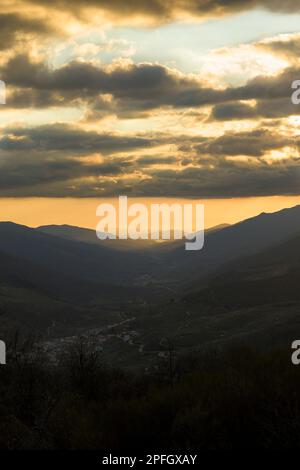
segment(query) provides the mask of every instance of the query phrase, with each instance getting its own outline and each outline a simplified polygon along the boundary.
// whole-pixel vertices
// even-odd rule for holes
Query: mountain
[[[225,264],[233,260],[256,254],[280,243],[300,233],[300,205],[289,209],[284,209],[275,213],[263,213],[259,215],[223,229],[212,233],[205,237],[204,248],[199,251],[191,251],[187,252],[178,248],[166,254],[165,262],[176,269],[176,266],[181,266],[181,276],[184,272],[184,277],[190,281],[196,283],[215,275]]]
[[[83,312],[87,310],[79,307],[79,303],[86,303],[88,299],[96,295],[96,290],[86,282],[64,276],[24,259],[13,256],[0,252],[0,329],[2,334],[6,327],[21,327],[27,329],[30,333],[50,325],[55,321],[64,323],[80,321],[83,326],[85,322]],[[106,291],[102,288],[103,296]]]
[[[197,264],[202,256],[203,263],[204,253],[187,254],[190,260],[190,274],[185,273],[190,279],[193,272],[192,284],[185,284],[181,290],[174,293],[174,298],[159,308],[150,309],[135,320],[131,325],[132,330],[140,332],[135,341],[141,345],[147,365],[161,354],[161,338],[168,338],[174,346],[177,355],[191,353],[201,350],[206,352],[238,345],[247,345],[253,348],[267,349],[275,346],[290,350],[292,341],[300,337],[300,248],[299,207],[272,214],[264,214],[220,231],[208,238],[204,249],[212,250],[205,259],[213,260],[213,248],[217,248],[217,241],[226,245],[219,250],[220,258],[214,262],[214,269],[203,279],[204,265],[198,272],[192,271],[193,258]],[[137,352],[136,361],[142,361]],[[238,257],[234,250],[233,245],[237,248]],[[226,257],[226,248],[231,250]]]
[[[284,209],[278,212],[269,214],[265,213],[230,226],[222,225],[206,231],[204,249],[197,251],[185,251],[185,240],[177,240],[164,243],[147,244],[147,241],[141,243],[129,240],[111,240],[101,241],[97,239],[94,231],[70,226],[47,226],[41,227],[37,230],[45,234],[49,234],[72,241],[83,242],[103,250],[108,250],[112,259],[117,254],[125,256],[124,262],[126,266],[126,255],[131,255],[131,251],[136,249],[135,255],[130,258],[128,265],[131,272],[135,271],[136,275],[128,273],[127,280],[132,283],[133,277],[138,284],[137,278],[143,284],[143,278],[146,278],[146,283],[158,283],[167,285],[173,289],[181,288],[185,289],[190,283],[206,282],[208,276],[212,276],[227,263],[235,259],[259,252],[279,243],[300,232],[300,206],[296,206],[290,209]],[[121,257],[115,265],[122,283],[125,276]]]
[[[283,331],[287,327],[286,322],[292,328],[300,325],[300,233],[266,249],[254,254],[233,259],[223,264],[205,284],[195,283],[180,297],[175,300],[173,307],[174,311],[184,312],[188,311],[191,317],[219,318],[218,323],[222,324],[221,318],[227,323],[230,317],[232,329],[243,324],[243,316],[250,310],[252,325],[264,324],[264,316],[267,311],[269,317],[267,325],[271,333],[277,320],[281,318]],[[280,213],[287,220],[285,211]],[[257,219],[265,223],[265,217]],[[278,212],[275,217],[278,221]],[[275,237],[271,237],[273,242]]]
[[[44,226],[41,226],[35,229],[42,233],[59,237],[66,239],[95,245],[100,246],[114,250],[141,250],[153,245],[156,242],[145,240],[138,240],[134,241],[130,240],[119,240],[121,239],[112,240],[108,239],[104,240],[100,240],[97,236],[95,230],[73,226],[67,225],[48,225]]]
[[[271,214],[262,214],[234,225],[214,228],[206,232],[204,248],[199,251],[185,251],[183,239],[167,243],[156,243],[148,249],[139,249],[135,251],[115,248],[119,243],[124,245],[129,242],[132,246],[137,242],[131,241],[108,240],[98,243],[94,231],[70,226],[51,226],[34,229],[7,222],[0,223],[0,250],[8,254],[25,259],[61,274],[91,282],[96,282],[108,285],[139,286],[146,286],[152,289],[158,286],[166,291],[170,288],[175,289],[185,289],[192,283],[206,282],[208,276],[212,276],[227,263],[250,254],[258,253],[283,241],[300,232],[300,205],[291,209],[287,209]]]
[[[137,257],[123,251],[117,251],[103,244],[97,245],[70,240],[60,237],[46,234],[34,229],[8,222],[2,222],[0,225],[0,250],[5,253],[25,259],[52,270],[58,273],[92,282],[101,282],[106,284],[125,285],[132,283],[135,278],[149,272],[154,268],[156,264],[152,257],[142,253]]]
[[[143,297],[147,298],[147,292],[142,288],[119,286],[86,280],[76,276],[76,272],[72,275],[63,273],[28,259],[5,253],[0,251],[0,331],[2,335],[7,331],[18,328],[24,333],[30,334],[39,332],[43,334],[51,328],[51,335],[63,335],[81,331],[86,328],[119,322],[120,314],[130,308],[132,302],[138,304]]]
[[[286,302],[300,302],[300,292],[299,288],[300,280],[300,234],[282,243],[250,257],[242,258],[228,264],[210,284],[210,288],[219,299],[222,297],[224,303],[228,306],[272,304]]]
[[[184,247],[184,240],[176,240],[164,241],[162,244],[152,240],[122,240],[118,239],[114,240],[101,240],[97,238],[95,230],[68,225],[63,225],[48,225],[37,227],[37,230],[43,233],[60,237],[70,240],[93,244],[100,246],[105,246],[111,249],[122,250],[143,250],[151,248],[155,250],[159,248],[159,250],[166,249],[173,249],[179,246]],[[220,224],[206,230],[206,234],[210,234],[230,226],[228,224]]]
[[[190,289],[186,290],[158,309],[151,309],[132,323],[131,329],[140,333],[137,338],[142,346],[146,361],[157,356],[161,350],[161,338],[169,338],[177,353],[194,353],[199,350],[206,351],[222,350],[223,347],[238,345],[247,345],[253,348],[267,349],[276,346],[284,349],[288,353],[294,340],[300,338],[300,234],[255,255],[240,258],[223,265],[216,275],[203,285],[199,283]]]
[[[29,328],[51,329],[51,335],[63,335],[77,333],[88,328],[112,327],[106,341],[107,355],[114,351],[115,356],[130,361],[124,353],[125,349],[133,362],[151,361],[160,349],[161,337],[177,338],[180,349],[186,352],[202,347],[238,340],[257,341],[275,341],[290,340],[300,324],[300,254],[300,206],[271,214],[263,214],[231,226],[207,232],[204,250],[197,252],[186,252],[182,246],[169,244],[167,249],[161,248],[162,244],[147,250],[128,251],[112,249],[104,244],[88,243],[10,223],[0,223],[0,329],[7,323],[27,324]],[[68,227],[66,231],[73,236],[90,236],[82,229]]]

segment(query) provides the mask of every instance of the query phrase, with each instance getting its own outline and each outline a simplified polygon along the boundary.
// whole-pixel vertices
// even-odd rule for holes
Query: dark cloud
[[[213,107],[210,117],[211,120],[227,121],[232,120],[247,119],[251,119],[257,116],[256,106],[254,107],[246,103],[237,101],[238,102],[233,102],[222,104],[217,105]]]
[[[72,195],[75,183],[77,185],[86,178],[90,178],[89,189],[93,192],[93,182],[102,178],[121,176],[125,173],[130,171],[133,159],[113,156],[113,154],[127,150],[131,150],[149,145],[149,141],[145,139],[131,138],[124,138],[107,134],[101,134],[94,132],[86,132],[64,125],[55,125],[29,129],[10,129],[1,137],[0,142],[1,157],[0,162],[0,195],[42,195],[46,194],[54,196],[57,185],[61,187],[59,195]],[[87,160],[82,157],[93,154],[93,161]],[[109,152],[109,158],[101,158],[96,151],[106,156]],[[76,195],[82,196],[79,190]]]
[[[300,69],[296,67],[286,68],[282,73],[275,76],[259,76],[249,81],[246,85],[239,87],[225,90],[224,94],[226,101],[233,100],[241,100],[260,99],[265,100],[285,98],[291,98],[291,83],[300,76]]]
[[[49,152],[53,151],[70,153],[78,155],[87,155],[95,153],[110,154],[127,151],[140,148],[150,147],[153,142],[149,139],[137,136],[131,137],[121,136],[114,134],[85,131],[79,128],[63,124],[54,124],[52,125],[47,125],[31,128],[9,128],[6,134],[5,131],[0,139],[0,150],[7,151],[12,151],[27,152],[31,151],[40,152],[44,151]]]
[[[40,90],[28,88],[14,88],[8,84],[9,95],[7,97],[6,108],[0,108],[0,112],[1,111],[5,112],[8,108],[15,109],[30,109],[28,108],[42,109],[54,107],[61,107],[72,104],[73,106],[80,105],[80,100],[68,100],[58,93],[49,92],[48,90]]]
[[[152,174],[153,179],[143,181],[135,186],[135,191],[139,191],[139,195],[145,194],[166,195],[163,188],[168,188],[168,196],[184,197],[215,198],[261,196],[299,194],[299,186],[300,176],[299,167],[295,164],[282,164],[266,165],[262,163],[259,167],[222,161],[213,170],[208,167],[196,168],[188,167],[182,171],[158,171]]]
[[[296,115],[300,114],[300,107],[293,104],[290,99],[284,98],[279,99],[267,100],[258,100],[253,106],[244,102],[234,102],[217,105],[213,107],[210,117],[210,120],[224,121],[248,119],[257,119],[262,118],[273,119],[286,117],[290,115]]]
[[[256,47],[271,52],[276,55],[283,56],[286,60],[286,58],[293,59],[298,59],[300,54],[300,38],[298,34],[296,35],[286,35],[280,36],[276,39],[268,41],[263,41],[256,44]]]
[[[142,137],[137,135],[132,137],[116,134],[87,131],[77,127],[65,124],[54,124],[28,128],[14,128],[10,127],[2,133],[0,140],[0,151],[5,152],[17,152],[21,154],[27,152],[44,152],[48,154],[81,156],[98,154],[111,156],[111,155],[151,148],[161,145],[176,145],[181,157],[187,153],[193,153],[212,156],[234,156],[243,155],[259,157],[268,151],[282,148],[290,144],[291,140],[274,129],[263,128],[242,132],[228,132],[217,138],[208,138],[200,136],[194,137],[179,135],[175,137],[171,134],[163,133],[154,135],[150,133]],[[140,165],[169,164],[178,161],[179,155],[148,155],[139,157],[135,163]]]
[[[86,178],[92,178],[97,179],[108,176],[112,177],[119,176],[130,166],[130,162],[113,162],[94,164],[85,164],[80,161],[70,158],[65,158],[46,156],[38,153],[30,156],[24,155],[20,161],[19,155],[13,154],[6,158],[2,158],[1,164],[0,181],[0,195],[35,195],[39,196],[46,195],[55,195],[55,189],[59,184],[63,188],[64,194],[60,195],[72,195],[74,191],[71,185],[75,182],[80,185],[80,182]],[[89,183],[90,192],[93,193],[93,183]],[[78,191],[77,196],[83,196]]]
[[[275,118],[284,117],[295,114],[299,114],[300,109],[291,102],[292,91],[291,86],[294,80],[300,78],[300,69],[296,67],[292,67],[285,70],[277,76],[265,77],[267,76],[259,76],[251,80],[244,86],[224,90],[222,102],[215,104],[210,115],[210,119],[214,120],[252,119],[256,119],[260,117],[269,118]],[[251,100],[257,101],[254,105],[246,102]]]
[[[282,148],[291,144],[291,139],[271,131],[268,129],[257,129],[257,130],[245,132],[227,133],[220,137],[208,141],[197,146],[196,147],[199,152],[206,153],[213,155],[234,156],[240,156],[261,157],[268,151]]]
[[[104,108],[109,108],[109,103],[98,95],[112,95],[117,102],[110,105],[111,110],[124,109],[140,112],[164,106],[185,107],[204,105],[210,102],[221,100],[223,95],[221,91],[203,87],[197,79],[184,76],[161,65],[147,63],[115,66],[112,70],[90,63],[82,62],[72,62],[58,69],[51,70],[44,62],[33,62],[25,55],[18,55],[9,61],[1,70],[1,77],[11,86],[28,90],[34,90],[40,94],[32,96],[30,100],[50,102],[50,96],[53,96],[53,103],[56,104],[60,101],[65,104],[75,100],[90,101],[93,111],[100,111]]]
[[[166,165],[178,162],[181,158],[174,156],[168,156],[164,157],[160,156],[142,156],[144,157],[140,157],[136,160],[136,164],[141,165],[139,166],[143,167],[162,164]]]
[[[109,68],[85,62],[72,62],[58,69],[50,69],[44,62],[33,62],[25,55],[17,55],[0,69],[1,77],[11,86],[11,93],[7,100],[7,106],[20,108],[33,107],[64,106],[87,106],[86,120],[98,120],[109,114],[114,114],[124,118],[145,117],[154,110],[162,108],[190,108],[194,109],[209,105],[215,106],[210,117],[217,120],[246,119],[260,117],[273,118],[297,113],[296,107],[291,105],[291,83],[300,76],[300,68],[292,67],[275,76],[258,76],[242,86],[219,89],[210,88],[194,77],[184,75],[161,65],[148,63],[125,65],[119,65]],[[257,100],[256,106],[250,105],[249,100]]]
[[[83,197],[110,196],[118,194],[126,194],[134,196],[223,197],[250,196],[298,193],[300,177],[297,160],[286,160],[268,165],[266,161],[257,159],[266,152],[275,149],[279,149],[289,144],[289,140],[277,133],[275,127],[272,132],[265,129],[260,129],[249,132],[227,133],[217,138],[178,136],[176,140],[170,135],[126,138],[122,136],[83,131],[70,126],[59,124],[29,129],[8,128],[0,140],[1,159],[0,164],[0,196],[70,196]],[[138,155],[139,149],[148,148],[163,143],[171,143],[178,146],[178,154],[166,156],[154,155]],[[255,157],[255,164],[226,159],[228,155],[236,156],[241,154]],[[86,155],[97,155],[97,153],[105,155],[98,161],[82,158]],[[158,169],[155,164],[164,165]]]
[[[15,159],[14,164],[12,159],[6,161],[5,165],[1,164],[0,183],[0,196],[9,196],[84,197],[114,196],[122,194],[133,196],[154,196],[212,198],[282,195],[299,194],[299,185],[300,177],[299,166],[290,162],[270,165],[262,164],[258,166],[225,161],[221,158],[212,169],[207,164],[200,167],[187,167],[180,171],[172,169],[159,169],[148,171],[148,178],[141,178],[139,174],[126,177],[127,173],[131,168],[131,163],[114,162],[110,164],[86,165],[76,161],[52,162],[39,159],[35,160],[31,157],[28,161]]]
[[[120,0],[77,0],[75,3],[68,0],[23,0],[24,3],[29,3],[39,5],[50,8],[57,8],[68,11],[77,16],[83,16],[86,20],[85,10],[89,8],[95,8],[102,12],[106,13],[118,20],[124,22],[128,21],[133,18],[139,19],[140,21],[151,20],[160,23],[179,18],[187,15],[200,18],[210,16],[221,16],[248,10],[255,8],[262,8],[276,12],[296,12],[300,11],[300,0],[288,0],[284,1],[278,0],[132,0],[128,1]]]
[[[280,134],[277,127],[256,129],[248,132],[228,132],[218,138],[194,137],[151,133],[133,136],[84,130],[79,126],[54,124],[29,128],[10,127],[3,131],[0,140],[0,196],[75,196],[79,197],[110,196],[122,193],[139,196],[217,197],[256,196],[280,194],[298,194],[300,178],[297,160],[290,159],[269,164],[262,157],[267,152],[290,145],[289,138]],[[300,69],[295,66],[285,70],[277,76],[257,77],[242,86],[215,89],[206,84],[206,77],[185,75],[158,64],[115,64],[109,67],[93,63],[74,61],[53,70],[46,62],[31,60],[25,53],[10,59],[0,70],[0,77],[7,82],[9,90],[6,108],[46,108],[54,106],[74,106],[86,109],[85,120],[96,120],[113,113],[122,118],[146,117],[154,110],[191,108],[197,117],[202,106],[212,106],[210,120],[256,119],[261,118],[274,119],[298,113],[298,108],[291,104],[291,82],[300,78]],[[105,1],[68,2],[55,0],[51,2],[36,1],[31,3],[68,10],[79,15],[89,4],[123,18],[143,15],[158,21],[168,21],[184,11],[196,16],[221,15],[261,6],[276,11],[300,11],[300,2],[218,0],[194,1]],[[7,41],[3,48],[10,47],[24,36],[52,34],[51,29],[38,20],[20,15],[0,15],[0,32]],[[156,155],[155,147],[162,144],[172,145],[172,156]],[[280,53],[287,45],[273,42],[272,51]],[[241,155],[252,157],[249,162],[240,162],[238,158],[227,160],[228,156],[236,157]],[[299,46],[296,42],[289,44],[289,53],[295,56]],[[97,164],[84,157],[98,154],[102,156]],[[153,148],[153,154],[145,156],[141,150]]]
[[[24,40],[24,36],[38,36],[38,37],[51,35],[58,30],[53,27],[51,23],[43,21],[43,20],[25,16],[19,13],[0,13],[0,50],[4,50],[10,48],[15,45],[16,42],[20,42]]]

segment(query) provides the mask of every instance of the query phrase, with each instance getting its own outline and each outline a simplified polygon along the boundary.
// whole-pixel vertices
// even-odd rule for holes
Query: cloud
[[[91,9],[109,17],[112,20],[124,23],[134,20],[141,24],[149,23],[162,23],[184,18],[196,18],[200,19],[210,17],[217,17],[249,10],[256,8],[263,8],[275,12],[292,13],[300,11],[300,0],[288,0],[284,2],[280,0],[174,0],[133,0],[125,2],[122,0],[78,0],[74,3],[67,0],[23,0],[23,3],[42,6],[46,8],[64,10],[71,13],[75,16],[87,19],[88,10]]]
[[[44,22],[45,15],[52,19],[54,9],[59,12],[58,25],[64,15],[68,27],[73,14],[77,22],[102,21],[97,11],[119,21],[163,22],[190,16],[199,18],[229,14],[260,6],[276,11],[300,11],[300,2],[219,0],[131,1],[115,0],[66,2],[62,0],[26,2],[26,8],[17,13],[0,13],[0,27],[3,41],[2,49],[18,45],[17,50],[6,52],[0,62],[0,76],[8,85],[7,106],[1,112],[11,109],[24,109],[25,122],[28,108],[44,109],[43,118],[47,118],[46,108],[55,107],[71,107],[82,110],[85,118],[75,125],[56,123],[33,127],[14,125],[3,129],[0,139],[0,196],[72,196],[83,197],[110,196],[122,193],[135,196],[220,197],[250,196],[299,193],[298,159],[283,154],[290,145],[290,136],[285,127],[277,128],[270,123],[262,125],[260,119],[278,119],[297,113],[299,109],[291,104],[291,82],[300,77],[300,67],[296,57],[299,49],[299,38],[279,38],[254,44],[253,48],[263,48],[276,55],[288,55],[292,65],[276,74],[260,75],[247,81],[232,81],[244,85],[221,87],[219,78],[209,81],[205,73],[187,74],[158,63],[117,60],[108,65],[95,60],[76,60],[53,67],[52,63],[61,64],[67,48],[51,61],[51,53],[56,54],[54,45],[48,49],[27,47],[29,38],[47,38],[53,34],[52,21]],[[166,119],[165,132],[146,131],[140,134],[141,122],[124,122],[112,121],[118,129],[130,129],[130,132],[104,132],[107,122],[95,123],[108,115],[115,115],[120,119],[157,117],[156,127]],[[248,131],[246,122],[239,124],[222,122],[234,120],[252,120]],[[80,46],[82,55],[89,56],[85,43]],[[29,15],[35,8],[40,8],[41,16]],[[145,123],[145,129],[151,129],[154,118]],[[204,122],[204,117],[210,113],[209,121]],[[280,158],[272,160],[272,152]],[[53,113],[49,113],[49,120],[53,119]],[[97,9],[95,15],[89,8]],[[254,76],[246,72],[244,77]],[[16,112],[17,118],[23,113]]]
[[[214,155],[233,156],[245,156],[260,157],[270,150],[283,148],[291,143],[290,139],[277,133],[269,131],[271,129],[257,129],[252,131],[227,133],[217,138],[208,140],[208,141],[201,144],[196,147],[198,151]]]
[[[0,140],[1,159],[0,164],[0,196],[96,197],[123,194],[135,196],[222,197],[250,196],[297,193],[299,186],[298,160],[292,158],[270,164],[264,159],[264,155],[274,150],[279,150],[290,144],[289,139],[274,130],[260,129],[247,132],[228,132],[221,136],[213,138],[179,135],[174,138],[173,134],[150,135],[130,137],[86,131],[63,124],[55,124],[30,129],[16,128],[7,128]],[[140,152],[171,143],[173,147],[173,155],[151,154],[144,154]],[[250,160],[241,161],[235,156],[248,155]],[[229,161],[228,156],[235,157]]]
[[[64,156],[63,158],[46,156],[39,154],[29,155],[23,155],[21,161],[18,154],[13,154],[6,158],[2,159],[0,167],[0,196],[7,195],[27,196],[32,195],[41,196],[46,195],[54,197],[57,185],[61,186],[61,193],[57,196],[72,196],[74,193],[74,182],[80,187],[82,181],[89,180],[89,186],[90,194],[95,194],[92,181],[98,181],[102,178],[120,176],[131,164],[127,162],[111,162],[95,164],[84,164],[83,162]],[[85,195],[77,191],[76,195],[80,197]]]
[[[43,61],[32,61],[27,55],[19,54],[11,59],[0,68],[1,76],[12,88],[7,100],[7,106],[11,108],[65,106],[87,106],[86,120],[98,120],[110,114],[125,118],[145,117],[154,110],[163,108],[172,109],[199,108],[205,106],[215,106],[210,117],[217,120],[241,118],[272,117],[287,115],[297,112],[290,104],[292,82],[300,76],[300,67],[291,67],[274,76],[258,76],[250,80],[243,86],[215,89],[206,84],[205,80],[190,74],[184,74],[159,64],[143,63],[118,63],[111,66],[104,66],[90,62],[73,62],[56,69],[49,68]],[[249,103],[256,99],[256,104]]]
[[[26,38],[34,36],[43,37],[51,36],[58,32],[58,28],[54,27],[52,23],[48,20],[47,22],[40,18],[34,18],[17,13],[16,12],[6,13],[0,12],[0,50],[8,49],[16,45],[16,43],[21,43]]]
[[[149,147],[151,143],[149,139],[123,136],[84,131],[74,127],[60,124],[36,127],[31,129],[9,128],[3,134],[0,140],[1,159],[0,164],[0,195],[45,195],[54,196],[56,189],[60,187],[58,195],[72,195],[74,191],[74,185],[79,187],[87,178],[89,182],[89,191],[94,195],[93,184],[106,178],[110,179],[117,176],[121,177],[124,173],[129,172],[132,165],[130,158],[118,157],[113,156],[123,152]],[[80,196],[84,195],[78,190],[76,194]]]
[[[201,168],[188,168],[182,171],[158,171],[153,174],[153,179],[140,182],[135,187],[135,191],[140,195],[147,195],[151,194],[160,195],[166,195],[163,188],[169,187],[168,196],[181,197],[214,198],[222,198],[260,196],[299,194],[299,168],[295,165],[277,165],[269,166],[262,164],[258,167],[254,166],[235,164],[231,162],[223,162],[212,171],[209,167]]]
[[[223,93],[223,98],[220,103],[215,104],[210,115],[210,119],[222,121],[238,119],[256,119],[261,117],[268,118],[274,118],[285,117],[290,115],[299,114],[300,109],[291,102],[292,91],[291,86],[294,80],[300,77],[300,67],[291,67],[286,69],[278,75],[269,77],[259,76],[251,80],[245,85],[241,87],[231,88],[226,89]],[[254,104],[250,101],[256,100]]]
[[[52,124],[30,128],[9,128],[7,132],[3,132],[0,141],[0,150],[5,151],[14,151],[27,152],[32,151],[37,152],[50,151],[71,153],[77,155],[84,155],[96,153],[100,153],[105,155],[127,151],[140,148],[146,148],[152,145],[150,139],[137,136],[129,137],[107,133],[100,133],[92,131],[85,131],[79,127],[62,124]]]
[[[154,156],[146,156],[140,157],[134,162],[142,167],[144,167],[156,165],[169,165],[173,163],[176,163],[180,161],[180,158],[175,156],[164,156],[166,157],[156,155]]]
[[[300,33],[293,33],[291,34],[281,34],[275,37],[270,38],[263,40],[259,42],[255,45],[257,49],[262,49],[275,55],[293,60],[299,61],[300,51]]]
[[[27,88],[33,88],[43,90],[53,90],[69,92],[81,90],[83,96],[87,94],[94,95],[100,92],[105,93],[111,93],[118,97],[127,97],[143,99],[153,99],[157,93],[160,98],[167,93],[167,96],[179,91],[185,92],[199,88],[199,82],[195,78],[190,78],[159,64],[143,63],[139,64],[127,63],[117,63],[112,67],[106,67],[89,62],[71,62],[61,68],[51,69],[42,61],[34,62],[25,54],[20,54],[11,59],[2,69],[3,76],[11,85]]]
[[[31,196],[52,197],[91,197],[114,196],[122,194],[133,196],[157,196],[178,197],[221,198],[299,194],[299,167],[291,162],[269,165],[262,163],[258,166],[231,162],[220,159],[213,169],[208,164],[201,167],[187,167],[181,170],[167,169],[155,169],[148,173],[148,177],[140,173],[136,173],[129,163],[116,162],[96,165],[87,165],[71,160],[55,162],[32,157],[21,161],[17,158],[6,160],[5,164],[1,163],[0,182],[0,196],[27,197]]]
[[[19,54],[11,59],[0,68],[1,77],[13,88],[11,99],[7,99],[7,106],[13,106],[20,107],[22,102],[26,106],[65,105],[87,103],[90,109],[89,120],[95,113],[96,117],[104,113],[131,114],[134,118],[134,113],[141,114],[162,107],[172,107],[179,108],[199,106],[212,102],[218,102],[225,95],[221,91],[210,88],[193,75],[185,75],[176,70],[158,64],[144,63],[137,64],[129,63],[118,63],[111,66],[103,66],[88,62],[78,62],[74,61],[56,69],[51,69],[42,61],[33,61],[25,54]],[[25,96],[18,105],[17,100],[22,91]]]
[[[248,104],[245,102],[234,102],[217,105],[213,107],[210,116],[210,120],[223,121],[257,119],[261,118],[274,119],[287,117],[287,116],[300,114],[300,107],[295,106],[290,99],[284,98],[279,99],[267,100],[259,100],[254,104]]]

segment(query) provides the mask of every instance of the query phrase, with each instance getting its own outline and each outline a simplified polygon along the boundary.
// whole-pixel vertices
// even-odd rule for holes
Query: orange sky
[[[0,221],[9,221],[34,227],[41,225],[54,224],[68,224],[95,229],[98,221],[95,213],[98,205],[102,202],[116,202],[116,199],[100,199],[44,198],[0,198]],[[291,207],[300,203],[300,196],[275,196],[269,197],[234,199],[219,199],[201,200],[197,201],[205,204],[205,224],[207,228],[223,223],[234,223],[258,214],[262,212],[274,212],[283,208]],[[188,200],[146,198],[148,199],[136,198],[134,202],[142,202],[146,204],[152,202],[188,202]],[[133,201],[129,198],[128,203]]]

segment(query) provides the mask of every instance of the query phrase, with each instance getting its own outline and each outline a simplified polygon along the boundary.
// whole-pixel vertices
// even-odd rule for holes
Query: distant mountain
[[[97,246],[89,243],[85,243],[47,234],[37,230],[23,226],[8,222],[2,222],[0,225],[0,250],[5,253],[25,259],[64,275],[95,282],[100,282],[108,284],[129,284],[135,278],[149,272],[155,267],[155,263],[151,256],[141,253],[138,257],[134,257],[129,253],[112,249],[106,245],[101,244]]]
[[[41,232],[46,234],[56,236],[70,240],[101,246],[114,250],[142,250],[147,248],[157,243],[150,240],[138,240],[134,241],[130,240],[119,240],[121,239],[112,240],[108,239],[104,240],[100,240],[97,236],[95,230],[68,225],[44,225],[46,226],[41,226],[36,229]]]
[[[192,283],[196,283],[213,275],[226,263],[245,256],[258,253],[300,233],[300,206],[270,214],[262,214],[234,225],[217,227],[206,231],[204,248],[199,251],[185,251],[184,240],[178,240],[168,243],[154,243],[149,249],[124,249],[124,245],[138,246],[138,242],[116,240],[98,241],[93,230],[69,226],[48,226],[34,229],[6,222],[0,223],[0,250],[43,266],[61,274],[92,282],[119,285],[150,285],[160,284],[183,288]],[[122,249],[115,248],[122,245]]]
[[[63,275],[27,260],[0,252],[0,329],[2,333],[7,329],[21,327],[22,331],[26,330],[30,334],[44,329],[55,322],[59,325],[73,325],[80,321],[82,327],[87,323],[88,315],[88,305],[94,299],[102,299],[103,303],[112,292],[105,286],[91,284],[85,281]]]
[[[219,227],[206,233],[204,249],[198,252],[186,252],[182,244],[157,244],[152,249],[132,251],[113,249],[105,244],[88,242],[91,232],[75,227],[52,227],[50,233],[10,223],[0,223],[0,329],[11,323],[25,324],[30,328],[51,329],[51,335],[72,334],[90,327],[112,326],[117,331],[107,349],[116,348],[114,341],[118,341],[116,353],[120,358],[124,349],[122,338],[128,330],[134,339],[128,352],[132,361],[141,359],[141,349],[149,359],[160,350],[159,340],[165,336],[177,338],[181,349],[191,352],[198,345],[211,345],[246,339],[274,342],[289,341],[300,326],[300,205],[271,214],[262,214],[229,227]]]
[[[160,243],[152,240],[122,240],[118,239],[114,240],[101,240],[97,238],[95,230],[68,225],[47,225],[38,227],[36,230],[46,234],[61,237],[70,240],[93,244],[96,245],[118,250],[130,250],[137,251],[150,249],[154,251],[172,250],[178,247],[182,247],[184,249],[185,240],[176,240],[164,241]],[[214,233],[227,227],[229,227],[229,224],[220,224],[206,230],[206,235]]]
[[[159,332],[158,336],[171,338],[179,351],[192,352],[199,350],[219,349],[224,346],[247,345],[253,348],[268,348],[276,346],[283,347],[289,352],[292,341],[300,337],[300,234],[291,238],[257,254],[240,258],[223,265],[211,279],[204,284],[194,284],[193,288],[176,297],[158,311],[141,318],[133,328],[142,330],[144,349],[149,354],[159,349],[159,344],[152,332]]]
[[[220,268],[230,261],[255,254],[277,245],[294,236],[300,233],[300,205],[295,207],[268,214],[264,213],[213,233],[205,238],[204,248],[199,251],[192,251],[188,252],[177,249],[168,254],[165,261],[175,266],[181,265],[181,272],[185,272],[185,279],[189,272],[189,279],[195,282],[208,276],[214,275]]]
[[[104,276],[98,275],[95,264],[89,264],[91,259],[83,260],[79,256],[84,256],[85,252],[80,243],[61,240],[53,237],[36,234],[34,230],[8,223],[2,223],[0,227],[0,247],[7,252],[0,251],[0,330],[2,334],[14,328],[20,329],[28,334],[40,332],[44,334],[51,328],[51,335],[71,333],[96,325],[104,325],[116,322],[124,310],[150,296],[146,290],[140,287],[116,285],[112,283],[112,272],[109,280]],[[79,268],[80,264],[87,270],[91,266],[96,271],[81,272]],[[95,259],[99,264],[101,272],[101,256]],[[72,248],[72,243],[76,244],[76,250]],[[72,264],[64,266],[64,261]],[[89,257],[94,253],[88,252]]]
[[[206,235],[207,234],[211,234],[217,232],[226,228],[230,227],[232,225],[225,223],[221,224],[219,224],[215,226],[209,228],[205,230]]]
[[[64,224],[62,225],[48,225],[37,227],[37,231],[50,235],[58,236],[66,239],[88,243],[96,244],[101,242],[101,240],[97,238],[95,230]]]
[[[283,302],[300,302],[300,234],[282,243],[250,257],[241,258],[228,264],[224,268],[210,284],[210,288],[218,292],[219,299],[222,290],[222,296],[226,301],[227,305],[252,305]]]
[[[35,229],[41,232],[59,237],[65,238],[69,240],[74,240],[87,243],[98,244],[100,243],[111,244],[110,248],[119,248],[120,245],[125,248],[128,244],[131,248],[136,248],[140,241],[145,248],[152,240],[119,240],[121,239],[113,240],[101,240],[96,236],[96,231],[88,228],[77,227],[73,225],[65,225],[42,225]],[[229,227],[229,224],[220,224],[206,230],[206,233],[212,233],[227,227]]]

